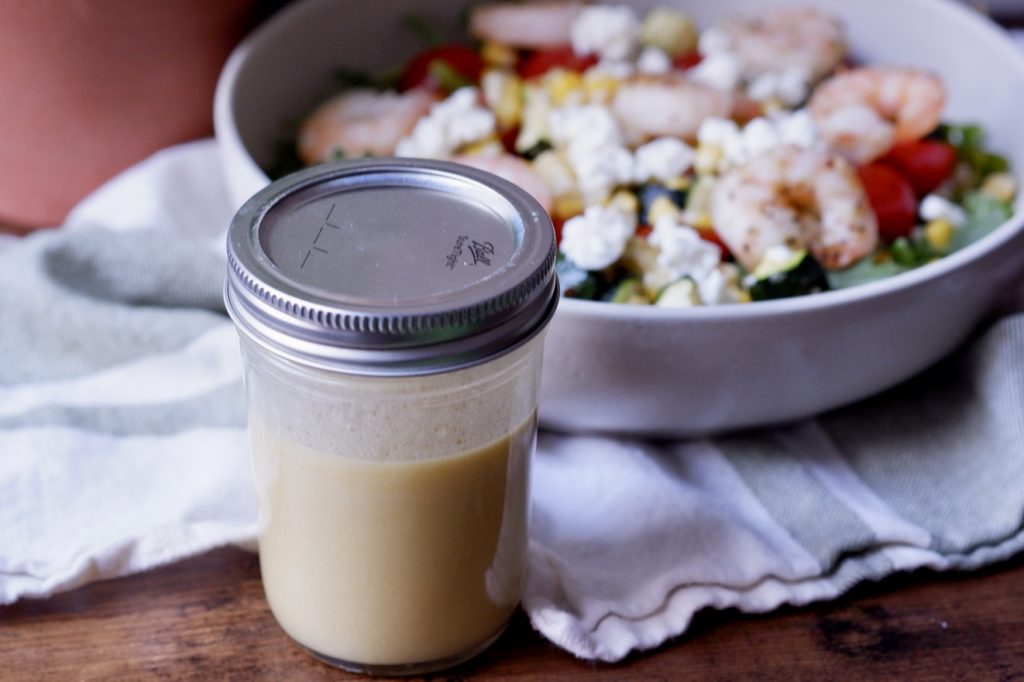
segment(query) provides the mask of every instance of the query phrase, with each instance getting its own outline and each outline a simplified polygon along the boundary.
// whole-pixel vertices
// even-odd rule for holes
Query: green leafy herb
[[[965,169],[956,185],[955,195],[958,197],[980,183],[983,178],[992,173],[1008,171],[1009,165],[1003,156],[988,151],[985,147],[985,135],[982,127],[975,124],[958,125],[950,124],[941,124],[933,136],[955,147],[961,164]]]
[[[906,271],[911,268],[896,262],[894,258],[888,257],[883,253],[875,257],[866,257],[846,269],[831,271],[827,273],[830,286],[834,289],[842,289],[886,278]]]
[[[950,249],[955,251],[982,238],[1011,217],[1013,211],[1012,206],[1008,203],[976,191],[971,191],[964,195],[962,204],[966,217],[965,224],[954,231]]]
[[[437,83],[441,88],[448,92],[453,92],[461,88],[473,84],[466,77],[454,68],[446,61],[442,59],[435,59],[430,61],[428,68],[428,73]]]
[[[543,153],[552,149],[554,149],[552,143],[546,139],[541,139],[521,154],[522,156],[531,161]]]
[[[923,265],[943,255],[931,248],[923,234],[916,232],[909,237],[901,237],[872,257],[865,258],[847,269],[827,273],[832,288],[845,288],[889,277]],[[1011,204],[976,191],[970,191],[964,195],[961,205],[965,213],[966,219],[963,225],[954,229],[952,239],[947,252],[954,252],[984,237],[1011,217],[1013,210]]]

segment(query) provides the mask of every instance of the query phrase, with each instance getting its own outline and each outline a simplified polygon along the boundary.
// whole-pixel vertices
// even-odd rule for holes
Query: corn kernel
[[[501,69],[489,69],[484,72],[481,81],[481,87],[485,103],[493,110],[499,128],[506,130],[518,126],[522,117],[523,107],[523,91],[521,79],[512,71]]]
[[[664,182],[664,185],[671,190],[682,191],[688,190],[693,183],[691,176],[679,176],[670,179]]]
[[[553,197],[558,197],[576,191],[576,181],[571,169],[560,154],[554,150],[548,150],[540,154],[530,162],[531,169],[549,189]]]
[[[929,245],[933,250],[941,252],[945,251],[949,247],[953,232],[953,226],[948,220],[939,219],[933,220],[926,224],[924,231],[925,237]]]
[[[653,267],[645,271],[642,277],[642,287],[646,295],[653,299],[657,298],[658,294],[667,286],[673,282],[673,277],[671,272],[655,263]],[[653,247],[656,253],[660,252],[657,247]]]
[[[554,69],[547,74],[544,78],[544,86],[552,102],[557,106],[561,105],[575,93],[581,89],[582,83],[582,79],[579,73],[574,72],[561,69]]]
[[[985,195],[1004,202],[1010,202],[1014,199],[1017,189],[1016,179],[1011,174],[1001,172],[988,175],[983,181],[979,191]]]
[[[583,213],[585,207],[581,195],[577,192],[572,192],[555,198],[552,205],[552,212],[554,217],[564,220]]]
[[[594,103],[605,104],[609,103],[614,96],[619,84],[619,80],[609,74],[596,71],[589,71],[583,76],[582,83],[584,94],[588,102]]]
[[[694,165],[695,169],[698,174],[712,174],[716,173],[721,165],[724,158],[723,150],[718,145],[700,144],[697,148],[694,160]]]
[[[699,32],[693,20],[687,15],[677,10],[665,7],[660,7],[649,12],[644,19],[641,29],[641,41],[646,45],[657,47],[673,57],[677,57],[693,51],[697,48]]]
[[[658,268],[657,260],[659,253],[659,249],[649,243],[646,239],[636,236],[632,236],[628,240],[622,255],[620,262],[629,272],[636,276],[647,279],[646,273],[654,271]],[[650,288],[644,283],[645,294],[649,295],[656,294],[659,287]]]
[[[511,67],[515,66],[518,56],[516,50],[510,46],[498,42],[485,41],[481,48],[481,57],[485,64],[492,66],[505,67]]]
[[[459,154],[474,156],[480,156],[497,155],[504,152],[504,148],[499,139],[492,136],[472,142],[457,150]]]
[[[768,99],[760,102],[761,109],[764,115],[780,113],[788,110],[788,107],[781,100],[776,97],[772,97]]]
[[[616,208],[624,212],[635,214],[639,211],[639,202],[636,196],[633,192],[626,190],[618,190],[612,195],[608,201],[608,206]]]
[[[706,211],[687,211],[685,215],[686,221],[692,226],[700,230],[704,230],[711,229],[713,226],[712,218],[710,213]]]
[[[647,222],[652,226],[661,219],[667,217],[677,220],[681,217],[681,212],[674,202],[666,196],[663,195],[656,198],[647,209]]]

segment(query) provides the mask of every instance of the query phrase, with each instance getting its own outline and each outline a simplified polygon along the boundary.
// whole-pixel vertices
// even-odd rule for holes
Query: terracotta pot
[[[249,27],[254,0],[4,0],[0,10],[0,224],[21,229],[59,224],[75,202],[114,174],[164,146],[212,133],[212,99],[217,75],[230,50]]]

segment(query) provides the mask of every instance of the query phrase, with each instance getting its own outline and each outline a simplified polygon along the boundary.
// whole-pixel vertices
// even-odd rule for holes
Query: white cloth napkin
[[[1007,313],[944,365],[884,396],[789,428],[679,443],[541,433],[534,467],[530,575],[523,604],[537,630],[579,657],[613,661],[682,633],[697,609],[734,607],[752,613],[834,597],[859,581],[924,566],[968,569],[1005,558],[1024,546],[1024,315]],[[63,229],[0,243],[0,358],[0,454],[0,604],[68,589],[92,580],[139,571],[227,544],[253,543],[256,511],[245,439],[237,339],[220,306],[223,236],[231,214],[214,142],[203,141],[163,151],[104,186],[75,209]]]

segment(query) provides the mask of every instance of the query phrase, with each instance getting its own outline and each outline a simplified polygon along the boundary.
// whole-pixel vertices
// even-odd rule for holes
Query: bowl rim
[[[870,282],[805,296],[740,304],[697,306],[689,308],[661,308],[654,306],[615,305],[604,301],[594,301],[561,297],[556,316],[641,321],[692,321],[744,320],[807,313],[823,308],[836,308],[883,297],[926,284],[962,268],[1005,245],[1024,229],[1024,193],[1018,190],[1011,217],[983,237],[953,253],[911,270]],[[281,10],[251,33],[236,46],[225,63],[216,85],[214,101],[214,123],[216,138],[231,148],[243,160],[247,171],[269,183],[271,179],[250,154],[235,124],[234,94],[238,77],[249,53],[288,25],[323,5],[333,4],[334,0],[303,0]],[[924,12],[949,14],[952,19],[972,25],[974,30],[983,32],[995,50],[1001,52],[1002,67],[1015,70],[1019,84],[1024,85],[1024,52],[1004,29],[978,11],[951,0],[901,0],[906,4],[915,5]],[[1024,273],[1024,257],[1018,269]]]

